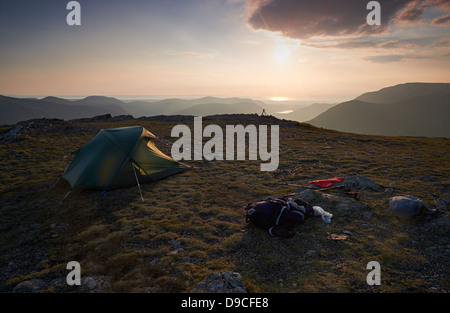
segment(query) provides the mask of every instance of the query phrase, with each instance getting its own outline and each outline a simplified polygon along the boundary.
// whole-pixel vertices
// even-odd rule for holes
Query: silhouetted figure
[[[265,109],[263,109],[261,116],[267,116],[267,112],[266,114]]]

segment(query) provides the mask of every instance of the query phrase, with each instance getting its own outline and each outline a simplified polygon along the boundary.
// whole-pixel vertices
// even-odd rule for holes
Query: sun
[[[282,44],[278,44],[275,48],[273,52],[273,56],[275,61],[278,63],[287,63],[289,59],[291,52],[290,48],[286,45]]]
[[[274,101],[279,102],[283,101],[287,101],[288,99],[289,98],[281,97],[272,97],[271,100]]]

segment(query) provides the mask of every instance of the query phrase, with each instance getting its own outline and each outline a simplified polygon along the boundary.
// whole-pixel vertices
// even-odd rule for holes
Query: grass
[[[171,140],[170,131],[177,122],[135,121],[108,123],[60,123],[43,130],[31,128],[21,141],[0,145],[0,195],[0,292],[10,292],[20,282],[37,278],[49,282],[45,292],[77,292],[73,287],[49,283],[56,279],[64,279],[68,272],[64,267],[69,261],[76,260],[81,264],[82,277],[107,277],[110,283],[109,292],[185,292],[211,272],[220,271],[238,271],[252,292],[448,292],[449,207],[434,216],[420,216],[409,222],[401,222],[386,212],[387,200],[393,195],[413,194],[431,205],[448,197],[450,165],[450,140],[441,138],[388,137],[356,135],[320,129],[304,124],[280,121],[280,163],[277,172],[260,172],[260,161],[186,161],[196,168],[152,184],[142,185],[143,202],[136,186],[104,193],[75,190],[59,205],[70,188],[64,180],[55,183],[73,157],[73,152],[93,138],[100,128],[141,125],[165,140]],[[360,201],[366,209],[354,210],[339,206],[339,198],[327,202],[325,208],[334,214],[332,224],[324,224],[320,218],[310,218],[297,228],[292,239],[272,238],[265,232],[246,224],[244,208],[248,202],[255,202],[265,198],[297,193],[302,189],[286,183],[304,185],[311,180],[352,174],[364,175],[385,188],[393,188],[394,194],[362,190]],[[373,259],[381,264],[382,286],[366,285],[366,264]],[[252,116],[242,116],[242,120],[228,121],[203,119],[203,127],[209,122],[223,127],[227,124],[265,124],[267,120],[257,120]],[[330,234],[345,231],[352,232],[347,241],[328,240]],[[155,142],[163,152],[170,155],[170,146]]]

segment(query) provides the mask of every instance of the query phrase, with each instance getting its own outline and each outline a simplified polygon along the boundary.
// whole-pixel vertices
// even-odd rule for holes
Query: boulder
[[[42,292],[45,287],[45,282],[41,279],[31,279],[22,282],[16,285],[12,291],[12,293],[38,293]]]
[[[84,292],[94,293],[98,293],[109,292],[111,288],[110,281],[111,281],[111,277],[107,276],[95,276],[91,277],[86,277],[81,279],[81,287],[79,291]]]
[[[319,196],[317,193],[310,189],[306,189],[295,195],[295,198],[300,199],[301,199],[306,202],[310,203],[314,200]]]
[[[327,188],[341,188],[347,191],[357,191],[362,190],[379,191],[383,191],[382,187],[378,185],[368,178],[362,175],[349,175],[344,177],[343,181],[339,182],[335,182],[332,186]],[[308,183],[307,188],[314,189],[321,189],[321,188],[313,183]],[[326,188],[322,188],[322,189],[326,189]]]
[[[408,220],[414,217],[423,213],[426,214],[432,214],[436,212],[436,209],[430,209],[427,204],[422,201],[414,196],[410,195],[404,196],[398,196],[390,198],[389,203],[389,208],[392,213],[397,217],[404,220]]]
[[[209,274],[205,279],[193,286],[190,292],[193,293],[246,293],[246,287],[244,283],[240,274],[235,272],[220,272]]]
[[[360,175],[348,175],[350,176],[345,176],[345,178],[343,182],[342,182],[345,187],[346,190],[365,190],[380,191],[383,189],[382,188],[371,180],[364,176]]]
[[[26,129],[21,125],[16,125],[16,126],[0,134],[0,142],[4,144],[8,144],[20,141],[24,136],[25,138],[25,133]]]

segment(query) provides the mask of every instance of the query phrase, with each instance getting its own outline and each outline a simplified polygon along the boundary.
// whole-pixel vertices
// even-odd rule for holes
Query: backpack
[[[255,203],[249,203],[246,208],[246,222],[254,224],[257,227],[268,231],[271,236],[278,236],[284,238],[288,238],[294,236],[293,228],[304,221],[306,217],[314,215],[314,210],[312,206],[306,202],[300,199],[270,198],[269,199]]]

